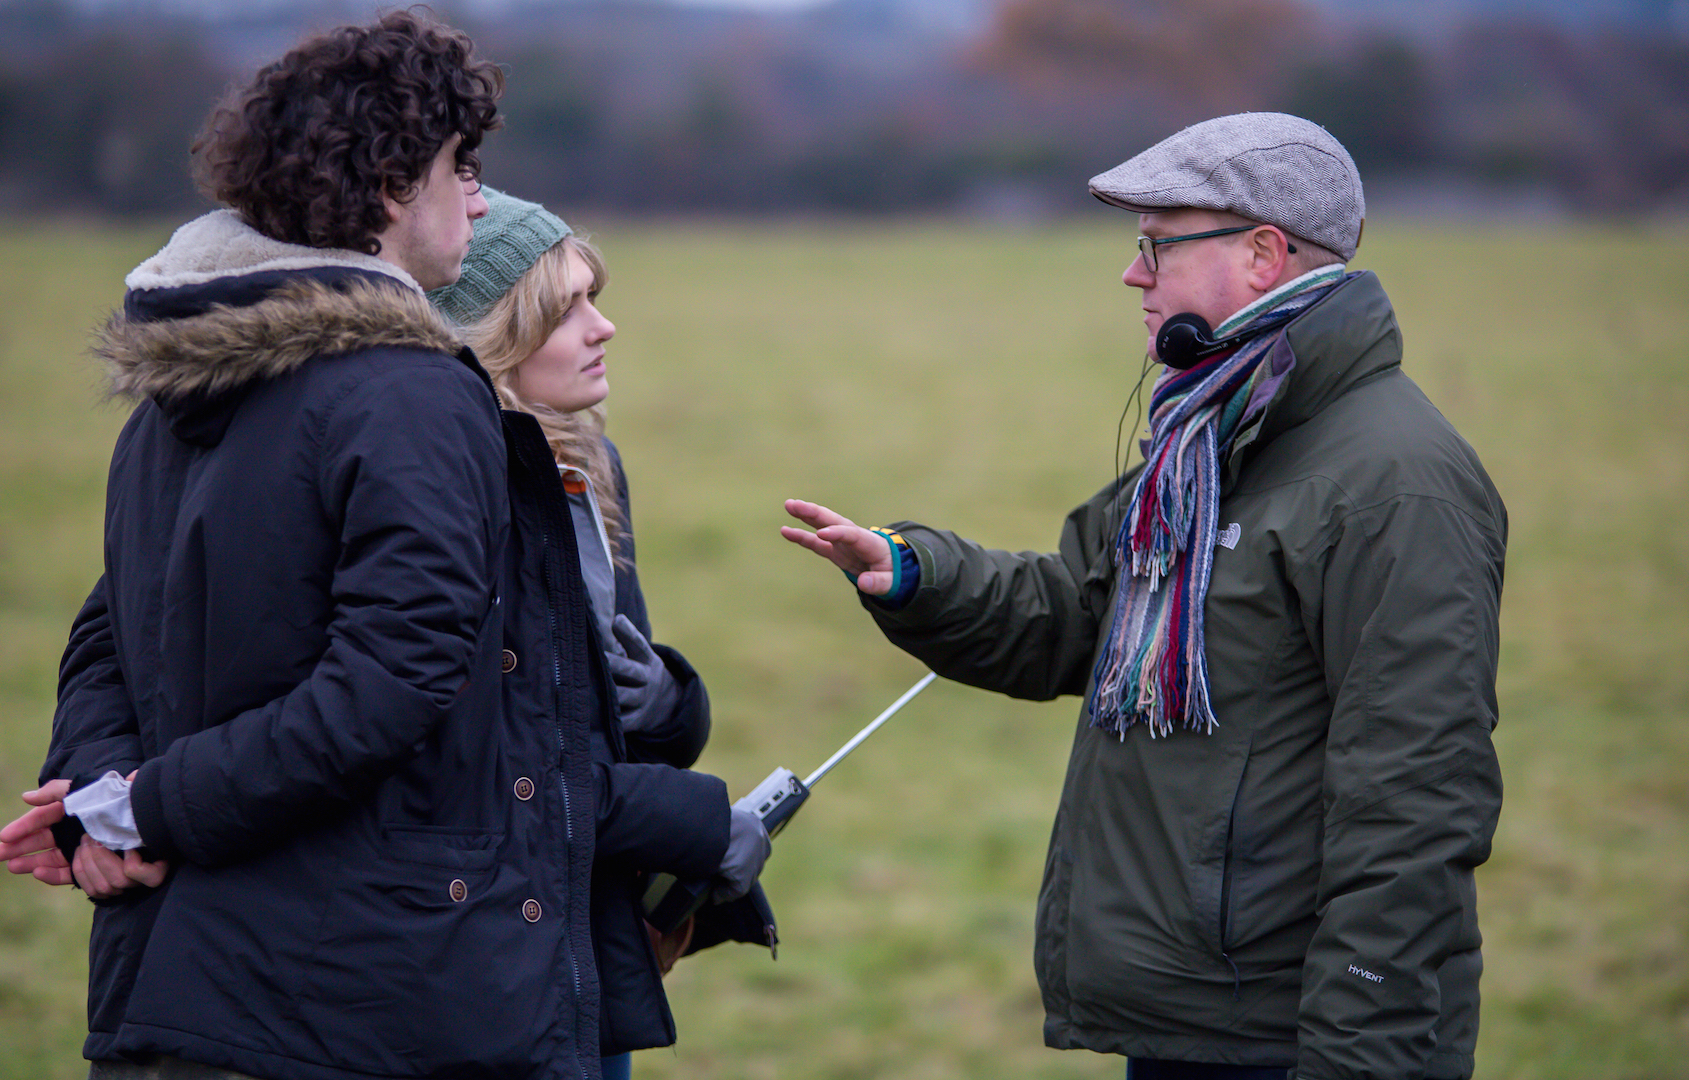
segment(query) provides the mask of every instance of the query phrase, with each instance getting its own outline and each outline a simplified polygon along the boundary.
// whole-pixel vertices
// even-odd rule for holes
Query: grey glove
[[[736,900],[748,893],[761,871],[771,851],[770,839],[760,819],[750,810],[734,807],[731,811],[730,838],[712,893],[712,900],[718,904]]]
[[[624,731],[640,732],[654,730],[671,717],[681,700],[680,688],[667,667],[644,636],[625,614],[617,614],[611,626],[615,639],[605,657],[616,689],[617,713]]]

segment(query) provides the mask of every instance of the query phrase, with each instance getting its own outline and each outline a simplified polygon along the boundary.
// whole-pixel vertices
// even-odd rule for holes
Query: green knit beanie
[[[562,219],[535,203],[516,198],[484,185],[481,190],[488,203],[488,213],[473,223],[473,234],[458,282],[427,292],[429,301],[461,326],[480,319],[546,251],[573,232]]]

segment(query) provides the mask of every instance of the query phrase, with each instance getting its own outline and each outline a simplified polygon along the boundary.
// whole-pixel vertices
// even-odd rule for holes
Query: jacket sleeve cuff
[[[869,598],[875,605],[887,610],[899,610],[908,605],[918,591],[921,579],[919,558],[908,540],[900,534],[889,529],[875,528],[875,532],[885,537],[890,545],[893,564],[893,585],[885,595]]]
[[[883,610],[898,610],[907,604],[919,587],[919,563],[907,540],[890,528],[875,527],[868,530],[885,539],[890,549],[893,578],[891,588],[883,595],[871,596],[864,594],[866,601]],[[859,575],[848,571],[841,571],[853,585],[857,584]]]
[[[900,529],[901,546],[894,544],[894,550],[899,550],[903,563],[902,579],[888,597],[875,597],[859,592],[858,597],[862,607],[882,622],[895,625],[918,625],[936,612],[940,606],[937,568],[934,554],[927,545]],[[898,596],[901,602],[895,604],[887,603],[891,595]]]
[[[72,815],[67,815],[49,827],[50,832],[58,849],[68,865],[73,859],[85,830],[80,819]]]
[[[159,860],[181,861],[181,853],[176,845],[166,822],[161,787],[161,768],[157,759],[141,767],[137,773],[131,789],[131,805],[144,848],[144,857],[154,861]]]

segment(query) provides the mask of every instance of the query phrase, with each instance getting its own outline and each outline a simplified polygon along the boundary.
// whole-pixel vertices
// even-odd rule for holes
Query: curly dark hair
[[[462,137],[455,150],[459,172],[477,176],[481,165],[475,152],[485,133],[501,125],[496,103],[504,88],[504,73],[491,63],[474,57],[471,38],[434,21],[425,7],[389,13],[372,25],[341,27],[309,39],[258,72],[250,86],[230,93],[211,113],[192,147],[195,180],[208,196],[237,210],[248,224],[274,239],[308,246],[345,248],[376,255],[381,247],[376,237],[389,223],[382,195],[409,202],[440,150],[454,134]]]

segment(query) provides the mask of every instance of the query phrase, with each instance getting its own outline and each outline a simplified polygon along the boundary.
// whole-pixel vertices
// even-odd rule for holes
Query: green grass
[[[805,773],[921,673],[879,638],[836,572],[777,538],[783,497],[812,497],[866,522],[915,517],[1009,548],[1051,548],[1063,514],[1112,475],[1116,419],[1143,356],[1135,293],[1118,283],[1134,229],[1123,215],[1117,228],[994,229],[935,224],[635,226],[608,222],[598,233],[613,272],[601,305],[621,330],[611,349],[612,429],[631,469],[641,568],[659,637],[685,650],[710,681],[718,718],[702,765],[742,792],[778,764]],[[1487,1080],[1666,1080],[1689,1077],[1689,510],[1689,233],[1594,228],[1453,230],[1374,222],[1357,265],[1377,270],[1399,307],[1411,372],[1481,452],[1512,512],[1498,737],[1508,790],[1494,857],[1480,874],[1487,966],[1479,1074]],[[636,1057],[637,1075],[648,1078],[944,1078],[1119,1077],[1119,1060],[1045,1050],[1031,960],[1031,915],[1077,703],[1027,704],[939,683],[836,771],[784,836],[765,876],[785,940],[776,963],[761,949],[725,947],[683,961],[668,980],[682,1041]],[[103,403],[82,339],[120,294],[122,276],[167,230],[8,222],[0,256],[0,792],[30,787],[48,734],[57,657],[69,621],[98,568],[103,466],[124,410]],[[0,1078],[78,1076],[87,903],[67,890],[0,880]]]

